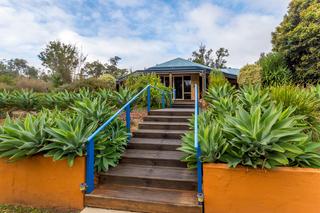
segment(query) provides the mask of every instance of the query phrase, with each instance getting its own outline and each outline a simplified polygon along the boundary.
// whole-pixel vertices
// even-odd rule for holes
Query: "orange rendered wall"
[[[203,182],[205,205],[205,213],[249,213],[253,212],[262,213],[320,213],[320,169],[300,168],[283,168],[268,170],[241,168],[229,168],[224,164],[204,164],[203,171],[204,178]]]
[[[51,158],[47,158],[40,156],[35,156],[30,158],[17,161],[13,163],[7,163],[5,159],[0,159],[0,203],[5,204],[19,204],[37,207],[82,209],[84,205],[84,194],[80,190],[80,184],[85,181],[85,157],[77,158],[73,167],[68,167],[66,160],[64,160],[53,162]]]

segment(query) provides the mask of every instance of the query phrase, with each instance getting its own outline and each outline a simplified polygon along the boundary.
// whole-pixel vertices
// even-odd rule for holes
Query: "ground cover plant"
[[[15,109],[29,111],[33,113],[25,113],[28,115],[15,118],[10,118],[8,113],[4,122],[0,128],[0,158],[4,158],[11,162],[38,154],[46,157],[50,157],[54,160],[67,159],[69,166],[72,166],[76,157],[86,155],[86,150],[87,138],[101,125],[111,117],[116,110],[132,98],[136,92],[122,87],[118,92],[105,89],[99,89],[95,91],[86,88],[82,88],[77,91],[70,91],[66,90],[54,92],[42,93],[33,92],[32,90],[12,90],[8,91],[4,90],[0,91],[0,107],[2,111],[9,111]],[[95,138],[95,166],[97,171],[106,171],[111,167],[117,165],[122,154],[126,148],[128,137],[127,129],[121,116],[117,118],[104,130]],[[156,105],[161,105],[160,98],[154,100]],[[152,90],[150,95],[154,96],[154,90]],[[161,87],[161,83],[157,86]]]
[[[319,128],[319,104],[318,99],[315,98],[317,94],[317,88],[302,88],[290,86],[280,86],[268,88],[263,88],[258,85],[242,87],[238,90],[227,84],[220,86],[216,86],[209,88],[205,98],[208,104],[208,108],[199,115],[199,143],[202,151],[201,162],[215,162],[226,163],[231,167],[235,167],[239,165],[257,168],[271,168],[283,166],[298,167],[305,167],[320,168],[320,157]],[[194,131],[189,131],[183,138],[183,143],[179,150],[183,151],[185,155],[182,160],[188,163],[189,167],[196,167],[196,151],[194,147]],[[193,128],[193,120],[190,127]]]

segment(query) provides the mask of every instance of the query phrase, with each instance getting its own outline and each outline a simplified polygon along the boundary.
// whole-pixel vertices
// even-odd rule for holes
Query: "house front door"
[[[173,80],[174,84],[175,85],[173,85],[176,92],[176,99],[180,99],[185,100],[191,99],[191,76],[174,76]]]
[[[176,92],[175,97],[177,99],[183,99],[183,77],[181,76],[174,76],[174,84],[175,94]]]

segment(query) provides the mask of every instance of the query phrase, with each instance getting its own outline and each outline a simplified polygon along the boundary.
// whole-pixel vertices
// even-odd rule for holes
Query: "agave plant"
[[[1,128],[0,141],[0,158],[8,158],[11,162],[19,159],[36,154],[40,151],[44,144],[47,137],[47,135],[44,130],[46,126],[46,115],[42,114],[35,116],[29,114],[22,120],[18,119],[16,120],[12,120],[8,117],[5,122]]]
[[[38,95],[32,91],[30,90],[16,90],[10,94],[10,105],[19,109],[31,110],[36,108],[38,101]]]
[[[257,105],[262,106],[263,109],[270,105],[270,99],[269,94],[267,90],[263,89],[258,85],[248,85],[243,87],[242,86],[240,93],[238,93],[238,98],[240,103],[246,110],[250,110],[251,106],[255,106]]]
[[[212,123],[205,125],[199,125],[198,140],[202,153],[201,158],[201,162],[218,162],[227,149],[229,145],[224,137],[223,137],[221,129],[220,124],[216,123]],[[181,151],[185,153],[185,154],[181,160],[187,163],[188,168],[195,168],[197,163],[196,154],[196,149],[194,146],[194,131],[185,134],[182,139],[183,142],[181,147],[177,149]]]
[[[88,138],[97,127],[97,122],[91,122],[90,124],[86,124],[85,119],[81,116],[78,115],[64,118],[59,118],[55,120],[55,126],[45,128],[45,132],[49,133],[50,139],[49,137],[47,144],[39,151],[45,151],[45,157],[52,157],[54,161],[66,158],[69,166],[71,167],[74,163],[74,159],[78,156],[83,156],[86,143]]]
[[[99,89],[96,93],[95,95],[96,97],[101,99],[102,100],[107,102],[108,104],[108,106],[112,106],[116,104],[113,101],[113,95],[114,97],[113,91],[112,91],[108,89]]]
[[[227,152],[219,159],[234,167],[240,164],[255,167],[263,167],[270,168],[280,166],[287,166],[291,164],[296,164],[297,158],[301,158],[301,156],[308,155],[311,159],[305,159],[310,165],[310,167],[319,167],[320,165],[319,159],[320,155],[316,150],[316,148],[308,150],[301,149],[302,144],[309,143],[309,136],[302,132],[304,129],[298,125],[300,119],[304,118],[300,116],[291,116],[295,109],[291,108],[284,109],[280,106],[274,106],[272,105],[264,111],[260,105],[256,106],[252,106],[249,113],[244,108],[240,107],[234,117],[227,115],[225,121],[224,119],[223,133],[230,145]],[[316,164],[312,161],[319,162]]]
[[[229,84],[227,83],[222,86],[220,86],[210,87],[206,93],[204,98],[209,104],[210,105],[215,105],[216,101],[217,102],[222,98],[228,98],[226,97],[234,98],[234,97],[236,93],[236,89],[232,86]]]
[[[86,121],[91,122],[99,122],[100,124],[106,121],[111,117],[113,109],[113,107],[109,107],[107,103],[107,101],[103,101],[99,98],[95,98],[91,101],[89,98],[85,98],[81,101],[76,101],[72,107],[70,108],[72,109],[85,118]]]
[[[8,106],[10,102],[10,93],[8,91],[4,90],[3,90],[1,91],[0,92],[0,109],[4,108]]]
[[[130,100],[133,98],[135,91],[132,91],[126,88],[120,88],[118,92],[117,90],[114,94],[114,95],[113,99],[118,107],[122,107],[125,104]]]
[[[107,171],[111,167],[115,167],[118,163],[121,157],[121,155],[124,151],[127,144],[128,137],[127,130],[123,122],[119,120],[116,120],[110,124],[102,133],[97,136],[95,146],[95,167],[98,172],[103,171]]]

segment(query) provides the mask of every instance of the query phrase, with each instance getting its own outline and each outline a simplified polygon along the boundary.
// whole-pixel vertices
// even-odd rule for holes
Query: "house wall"
[[[191,100],[194,100],[195,94],[194,88],[195,84],[197,84],[199,89],[199,95],[201,92],[199,86],[199,73],[183,73],[175,74],[171,74],[165,73],[167,74],[157,74],[160,78],[161,76],[164,77],[172,77],[172,79],[170,81],[170,85],[173,89],[173,77],[176,76],[191,76]]]

